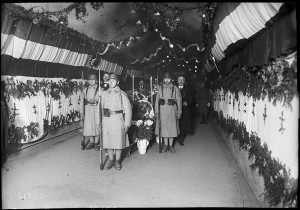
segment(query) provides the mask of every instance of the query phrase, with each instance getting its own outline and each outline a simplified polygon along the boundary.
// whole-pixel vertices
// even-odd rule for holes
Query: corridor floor
[[[158,153],[158,144],[154,143],[144,156],[136,152],[122,161],[123,170],[99,170],[99,152],[92,150],[80,150],[81,134],[76,131],[24,150],[10,156],[2,168],[2,209],[35,208],[74,208],[85,207],[89,208],[104,207],[260,207],[258,202],[229,151],[224,141],[218,131],[211,122],[205,125],[198,123],[194,134],[187,136],[185,146],[175,145],[176,153]]]

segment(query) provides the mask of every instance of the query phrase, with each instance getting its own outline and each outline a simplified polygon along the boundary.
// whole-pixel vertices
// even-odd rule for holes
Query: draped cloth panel
[[[251,66],[266,64],[270,61],[270,59],[289,54],[296,50],[297,44],[297,27],[295,23],[296,21],[296,10],[295,10],[283,18],[275,24],[262,33],[254,40],[246,45],[246,47],[233,55],[223,60],[217,64],[219,69],[225,74],[230,71],[233,65],[240,64],[245,64]]]
[[[100,64],[94,69],[99,70],[109,73],[114,73],[118,75],[121,75],[123,70],[123,67],[118,65],[119,64],[115,64],[102,59],[101,58]]]
[[[252,97],[244,96],[242,92],[238,92],[239,100],[234,99],[235,94],[230,92],[224,93],[223,89],[214,92],[214,101],[213,106],[215,111],[222,111],[225,118],[231,117],[239,122],[244,122],[248,133],[255,132],[257,136],[261,139],[261,144],[267,143],[269,151],[272,151],[272,157],[279,160],[282,164],[286,164],[287,168],[291,169],[291,176],[298,179],[298,129],[299,107],[299,97],[295,96],[291,103],[293,109],[288,108],[283,106],[282,102],[277,102],[275,107],[268,99],[268,95],[264,100],[254,100]],[[219,100],[221,99],[225,93],[225,100]],[[264,114],[266,114],[266,118],[264,118]],[[235,100],[234,105],[233,104],[233,100]],[[282,128],[285,130],[280,130]]]
[[[38,141],[41,137],[45,135],[44,126],[44,119],[47,119],[50,126],[53,116],[66,116],[72,111],[76,111],[80,112],[80,102],[83,96],[81,91],[75,92],[70,97],[66,98],[64,94],[60,94],[61,98],[60,100],[55,100],[48,94],[45,96],[43,92],[39,91],[36,96],[32,96],[21,99],[17,99],[12,96],[9,97],[8,106],[10,110],[17,108],[14,122],[9,121],[9,128],[13,123],[16,127],[20,127],[29,126],[31,122],[39,124],[38,129],[39,135],[32,138],[24,139],[19,143],[27,144],[28,143]],[[14,82],[18,81],[26,84],[28,80],[33,82],[37,79],[40,83],[43,80],[51,82],[50,81],[58,83],[66,80],[62,78],[51,78],[47,79],[43,78],[18,76],[14,77],[1,75],[1,81],[5,81],[7,78],[13,78]],[[72,80],[70,81],[75,81],[78,83],[83,80]],[[74,121],[76,122],[80,119],[76,117]],[[50,92],[48,88],[47,93]],[[15,143],[12,141],[8,143]],[[49,109],[49,111],[46,110]]]
[[[265,28],[265,24],[274,16],[278,13],[280,8],[284,3],[241,3],[234,10],[221,21],[218,28],[214,27],[218,31],[215,31],[216,42],[211,51],[213,55],[216,59],[218,61],[222,60],[225,56],[224,52],[228,47],[229,45],[233,44],[242,39],[248,39],[262,29]],[[224,3],[223,9],[226,8],[226,5],[231,6],[229,5],[233,3]],[[236,7],[236,3],[234,3]]]

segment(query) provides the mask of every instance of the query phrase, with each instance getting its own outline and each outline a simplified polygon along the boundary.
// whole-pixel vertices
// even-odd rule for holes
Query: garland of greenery
[[[69,79],[65,81],[58,81],[58,83],[50,81],[43,79],[41,82],[35,79],[34,83],[32,80],[27,80],[27,82],[26,83],[18,81],[19,80],[14,81],[13,77],[8,78],[7,76],[6,80],[2,81],[1,80],[1,85],[4,90],[5,90],[6,96],[5,96],[8,102],[10,97],[11,96],[16,99],[22,99],[26,97],[35,96],[37,95],[39,91],[43,92],[45,96],[47,96],[50,89],[50,94],[53,99],[57,100],[61,99],[61,95],[64,94],[66,98],[67,98],[74,94],[75,91],[76,95],[78,91],[82,91],[84,87],[87,85],[82,83],[84,82],[70,81]]]
[[[221,110],[218,114],[217,122],[221,129],[227,133],[227,137],[233,133],[233,140],[239,143],[239,149],[243,149],[248,151],[249,153],[248,159],[254,158],[254,164],[250,165],[251,169],[257,168],[259,175],[263,177],[264,181],[265,188],[265,192],[263,194],[270,205],[271,206],[293,207],[297,207],[298,178],[296,179],[290,176],[290,170],[291,169],[287,170],[285,165],[286,164],[282,165],[279,160],[271,157],[271,151],[269,151],[266,143],[264,143],[262,147],[260,138],[256,134],[252,132],[251,133],[247,132],[246,127],[244,123],[240,123],[236,120],[230,117],[225,119]]]
[[[235,94],[235,97],[238,101],[238,92],[241,91],[244,95],[251,96],[256,100],[264,99],[267,95],[270,102],[272,99],[275,106],[277,101],[283,101],[283,105],[288,107],[292,109],[291,104],[292,99],[297,93],[297,58],[291,67],[289,67],[287,62],[283,60],[274,60],[270,63],[266,65],[249,67],[241,65],[237,65],[233,67],[229,74],[224,77],[219,77],[213,84],[211,88],[215,90],[223,88],[224,92],[224,96],[228,91]]]
[[[27,140],[30,136],[30,140],[31,139],[39,135],[39,129],[38,131],[39,125],[40,124],[36,122],[36,123],[31,122],[30,125],[21,127],[16,127],[13,123],[8,129],[8,142],[11,143],[21,143],[21,142],[22,139]],[[25,134],[27,133],[27,135]],[[27,129],[27,132],[26,131]]]
[[[28,139],[30,135],[30,139],[31,139],[39,135],[39,123],[35,123],[31,122],[30,125],[21,127],[16,127],[13,123],[8,129],[8,142],[11,143],[15,143],[22,144],[22,139],[26,140]],[[71,110],[70,113],[67,113],[66,116],[61,115],[59,116],[53,116],[51,120],[51,125],[48,125],[48,120],[45,119],[43,120],[44,124],[43,123],[44,129],[44,133],[50,132],[48,133],[54,134],[61,128],[66,125],[70,125],[73,121],[74,123],[76,118],[80,119],[80,112],[75,110]],[[27,136],[26,133],[26,129],[27,131]]]

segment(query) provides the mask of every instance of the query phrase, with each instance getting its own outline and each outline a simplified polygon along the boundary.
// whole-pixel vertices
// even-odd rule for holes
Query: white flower
[[[154,112],[155,111],[151,110],[149,116],[150,118],[154,117]]]
[[[152,120],[147,120],[147,122],[146,120],[144,124],[148,126],[150,126],[154,123],[153,122]]]
[[[136,120],[136,124],[139,128],[140,126],[143,122],[142,120],[138,120],[137,122]]]

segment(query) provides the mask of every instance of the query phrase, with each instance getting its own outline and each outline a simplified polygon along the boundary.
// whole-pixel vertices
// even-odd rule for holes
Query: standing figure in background
[[[103,78],[103,83],[101,84],[101,88],[104,90],[108,90],[109,88],[109,74],[108,73],[104,73]]]
[[[84,99],[80,107],[80,112],[83,123],[83,136],[85,136],[89,137],[90,143],[87,147],[86,149],[90,149],[94,148],[97,152],[100,149],[99,144],[99,139],[100,133],[98,128],[99,128],[100,119],[99,118],[99,94],[97,94],[99,90],[99,86],[97,83],[97,79],[96,75],[92,74],[91,74],[88,79],[89,79],[89,86],[83,90]]]
[[[109,160],[106,169],[110,169],[114,166],[119,171],[122,167],[120,162],[122,151],[126,147],[130,146],[127,132],[131,124],[132,114],[132,110],[130,102],[125,92],[122,91],[119,87],[119,80],[117,74],[111,74],[109,78],[109,89],[106,91],[101,91],[102,111],[102,123],[103,129],[102,127],[103,135],[102,133],[103,143],[103,148],[108,150]],[[115,157],[113,156],[115,152]]]
[[[203,81],[199,81],[196,85],[196,92],[195,96],[196,104],[200,118],[200,124],[204,123],[205,124],[207,123],[207,119],[208,109],[210,105],[212,98],[210,91],[205,87],[205,82]]]
[[[141,100],[145,99],[143,100],[148,100],[148,96],[150,95],[150,90],[148,86],[143,79],[141,79],[138,84],[138,86],[136,90],[136,93],[137,101]]]
[[[178,87],[174,86],[171,82],[172,77],[170,73],[166,72],[163,78],[163,85],[158,88],[158,93],[155,102],[155,110],[157,111],[160,105],[160,123],[156,123],[155,135],[159,135],[159,129],[161,129],[161,136],[164,140],[163,152],[167,152],[169,149],[172,153],[176,152],[174,148],[173,143],[174,138],[178,136],[180,132],[179,127],[179,119],[181,118],[182,110],[182,99],[180,91]],[[156,118],[158,118],[158,113],[156,113]]]
[[[190,108],[192,103],[193,98],[192,97],[192,92],[190,88],[186,85],[185,77],[183,76],[179,76],[177,80],[178,87],[180,91],[182,98],[182,116],[180,120],[179,119],[180,134],[178,137],[178,143],[182,146],[184,146],[184,140],[187,134],[191,132],[191,112]]]

